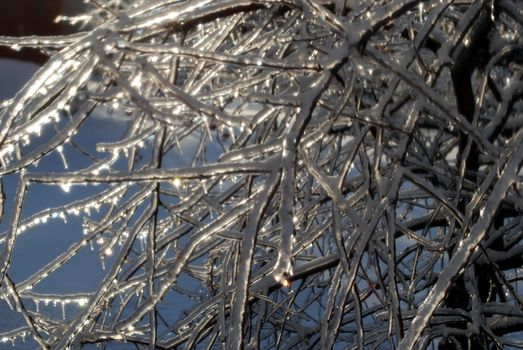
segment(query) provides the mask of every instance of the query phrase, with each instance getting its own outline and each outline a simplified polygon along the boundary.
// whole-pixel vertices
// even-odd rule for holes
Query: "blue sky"
[[[71,245],[82,237],[82,223],[79,217],[68,215],[66,224],[61,218],[50,218],[45,225],[39,225],[26,231],[17,238],[12,261],[8,271],[14,282],[20,282],[32,275]],[[95,246],[94,252],[87,248],[82,250],[63,266],[51,274],[34,288],[32,292],[60,294],[93,292],[105,273],[103,269]],[[67,194],[60,187],[33,184],[29,188],[23,210],[23,217],[26,218],[40,210],[65,204],[84,197],[92,193],[96,193],[101,189],[90,187],[73,188]],[[0,99],[12,98],[38,69],[38,65],[29,62],[0,58]],[[125,128],[125,122],[99,116],[88,120],[82,127],[82,133],[77,136],[84,146],[93,148],[98,140],[110,141],[120,137]],[[0,226],[1,232],[5,232],[10,217],[13,197],[16,191],[17,174],[2,177],[6,197],[5,217]],[[0,300],[0,333],[24,325],[21,317],[10,309],[5,301]],[[46,157],[40,162],[37,171],[55,171],[63,166],[61,159],[54,154]],[[65,145],[63,152],[72,168],[81,167],[84,163],[72,147]],[[46,310],[55,317],[61,317],[62,309],[60,304],[54,306],[52,302],[46,307],[43,302],[39,306],[40,311]],[[64,309],[67,317],[73,316],[78,310],[77,304],[67,304]],[[30,342],[23,343],[18,339],[15,345],[17,349],[31,349],[35,346]],[[11,342],[4,342],[0,341],[0,349],[12,349]],[[35,309],[37,305],[23,298],[29,309]]]

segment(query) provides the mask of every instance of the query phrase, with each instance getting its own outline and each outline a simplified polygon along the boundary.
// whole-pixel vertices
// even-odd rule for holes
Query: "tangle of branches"
[[[60,19],[81,24],[80,33],[59,37],[0,37],[1,45],[37,48],[51,57],[16,96],[3,102],[0,109],[0,161],[3,187],[0,271],[0,296],[20,317],[20,326],[0,330],[1,343],[25,341],[41,349],[113,348],[160,349],[261,349],[399,348],[480,349],[523,348],[523,302],[522,287],[523,239],[521,165],[523,158],[523,8],[521,0],[329,0],[102,0],[88,2],[92,8],[79,17]],[[12,270],[22,238],[47,234],[48,224],[64,220],[60,234],[72,242],[25,278],[14,278]],[[98,256],[105,266],[103,280],[80,294],[39,292],[39,286],[65,267],[89,275],[89,268],[74,262],[82,254]],[[34,193],[52,193],[63,188],[60,205],[31,206]],[[118,124],[119,134],[108,139],[88,125],[97,119]],[[69,305],[59,316],[42,303]]]

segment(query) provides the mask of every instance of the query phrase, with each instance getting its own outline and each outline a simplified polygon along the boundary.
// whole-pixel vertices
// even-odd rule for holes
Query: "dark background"
[[[0,36],[55,35],[74,33],[77,29],[62,22],[55,24],[55,18],[59,15],[75,15],[86,5],[80,0],[0,0]],[[47,56],[37,50],[31,49],[22,49],[18,52],[6,47],[0,47],[0,57],[7,58],[12,58],[31,61],[41,64],[46,61]]]

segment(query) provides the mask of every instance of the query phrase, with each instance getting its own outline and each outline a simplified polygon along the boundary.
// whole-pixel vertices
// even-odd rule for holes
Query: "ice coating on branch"
[[[85,13],[57,20],[83,24],[80,33],[56,37],[0,38],[0,45],[17,50],[30,46],[51,54],[50,59],[15,97],[0,103],[0,298],[17,323],[0,327],[0,342],[48,349],[61,349],[117,345],[164,349],[183,348],[436,348],[451,342],[462,348],[510,347],[521,328],[520,256],[523,227],[521,197],[522,125],[521,12],[516,1],[375,1],[302,0],[289,2],[241,0],[113,0],[91,3]],[[23,260],[37,247],[41,260]],[[68,285],[83,286],[83,290],[64,290]]]

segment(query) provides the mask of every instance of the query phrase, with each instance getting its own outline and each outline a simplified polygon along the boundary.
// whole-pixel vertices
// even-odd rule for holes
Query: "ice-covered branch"
[[[522,270],[522,182],[523,68],[523,15],[517,1],[430,1],[114,0],[96,1],[78,17],[59,20],[83,22],[77,34],[54,37],[0,37],[0,46],[37,48],[53,55],[15,96],[0,103],[0,206],[0,304],[18,320],[0,330],[0,343],[28,341],[32,347],[62,349],[127,342],[138,348],[401,348],[483,348],[521,345]],[[35,246],[44,257],[35,256],[35,263],[23,259]],[[65,274],[86,283],[58,283]]]

